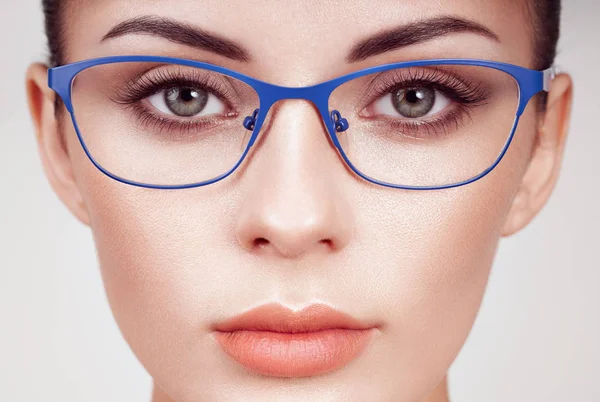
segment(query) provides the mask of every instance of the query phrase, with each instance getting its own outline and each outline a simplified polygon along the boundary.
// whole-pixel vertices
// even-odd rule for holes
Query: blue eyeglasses
[[[506,63],[471,59],[435,59],[394,63],[363,69],[316,85],[304,87],[284,87],[267,83],[226,68],[192,60],[154,56],[116,56],[82,61],[49,69],[48,84],[62,99],[70,114],[81,145],[91,162],[107,176],[126,184],[157,189],[181,189],[207,185],[225,179],[240,166],[257,140],[262,127],[269,127],[274,119],[271,106],[283,99],[304,99],[315,104],[332,144],[352,171],[367,181],[384,186],[402,189],[429,190],[462,186],[482,178],[497,166],[511,143],[520,117],[531,98],[541,91],[547,91],[554,74],[554,68],[538,71]]]

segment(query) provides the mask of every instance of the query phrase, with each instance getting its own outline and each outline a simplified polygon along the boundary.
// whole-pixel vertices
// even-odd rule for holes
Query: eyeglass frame
[[[490,173],[500,162],[506,153],[513,139],[520,118],[530,100],[541,91],[549,91],[550,83],[556,74],[554,65],[542,71],[507,63],[480,59],[456,58],[405,61],[374,66],[349,73],[314,85],[299,87],[289,87],[272,84],[221,66],[194,60],[161,56],[137,55],[124,55],[89,59],[59,66],[48,69],[48,86],[59,95],[70,115],[80,143],[89,160],[105,175],[121,183],[150,189],[184,189],[205,186],[223,180],[234,172],[241,164],[257,138],[263,123],[271,107],[280,100],[293,99],[307,100],[315,105],[327,127],[330,138],[347,165],[356,174],[369,182],[391,188],[410,190],[438,190],[463,186],[475,182]],[[186,185],[154,185],[129,180],[118,176],[108,171],[95,160],[86,146],[77,123],[72,102],[72,85],[75,78],[82,71],[100,65],[128,62],[152,62],[178,65],[216,72],[240,80],[254,89],[259,99],[259,106],[252,115],[245,118],[243,126],[252,132],[251,137],[240,159],[230,170],[212,179]],[[518,105],[512,129],[502,150],[493,164],[481,173],[469,179],[456,183],[432,186],[412,186],[393,184],[369,177],[354,166],[347,156],[337,138],[337,131],[344,132],[348,127],[348,123],[337,110],[329,111],[329,98],[338,87],[351,80],[371,74],[401,68],[406,68],[433,65],[457,65],[486,67],[502,71],[515,79],[518,89]]]

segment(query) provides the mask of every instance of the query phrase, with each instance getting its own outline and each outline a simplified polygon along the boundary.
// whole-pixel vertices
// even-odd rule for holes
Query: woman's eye
[[[445,108],[450,104],[450,100],[439,91],[428,87],[409,87],[396,90],[378,99],[373,105],[373,113],[376,115],[382,114],[396,117],[399,115],[405,118],[414,119],[436,114]]]
[[[148,101],[153,107],[166,114],[173,115],[180,117],[191,117],[225,113],[225,105],[213,94],[203,89],[188,87],[174,87],[159,92],[149,97]]]

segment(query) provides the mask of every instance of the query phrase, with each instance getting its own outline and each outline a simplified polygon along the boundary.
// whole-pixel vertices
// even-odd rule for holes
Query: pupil
[[[408,102],[413,103],[417,102],[419,99],[419,98],[416,91],[414,90],[412,90],[407,93],[406,98]]]
[[[184,88],[181,93],[181,98],[184,100],[182,101],[188,102],[192,100],[196,97],[196,92],[189,88]]]
[[[417,87],[419,88],[401,89],[394,93],[392,97],[392,102],[394,107],[402,116],[410,118],[417,118],[425,116],[432,110],[435,102],[435,90],[427,87]]]

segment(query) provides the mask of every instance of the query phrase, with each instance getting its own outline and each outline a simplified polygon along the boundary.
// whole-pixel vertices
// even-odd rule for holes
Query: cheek
[[[78,182],[88,208],[104,286],[112,312],[124,337],[144,366],[158,378],[171,377],[176,370],[183,376],[186,372],[201,372],[205,367],[206,360],[197,358],[210,339],[204,337],[207,323],[219,308],[218,303],[222,300],[223,288],[241,289],[242,283],[236,285],[231,276],[219,274],[218,263],[232,261],[228,257],[229,249],[223,243],[231,233],[232,220],[231,201],[236,197],[229,192],[226,199],[219,184],[200,189],[165,191],[146,189],[121,184],[105,176],[91,164],[78,143],[73,142],[70,146]],[[69,138],[76,138],[74,131]]]
[[[387,313],[390,324],[385,333],[390,342],[387,346],[397,353],[383,353],[377,358],[387,362],[387,367],[401,366],[401,370],[407,374],[405,386],[409,386],[410,382],[440,379],[458,352],[470,330],[481,301],[496,248],[503,216],[507,206],[505,200],[499,201],[493,196],[498,194],[483,186],[472,187],[437,195],[429,194],[425,196],[426,200],[408,200],[399,214],[378,217],[384,234],[372,233],[378,240],[379,248],[369,256],[372,277],[386,279],[379,280],[375,297],[378,303]],[[365,218],[363,233],[370,233],[369,224],[375,217]],[[400,355],[402,359],[394,361],[391,357]],[[430,373],[431,377],[424,376],[420,373]]]
[[[374,358],[384,366],[407,374],[399,380],[398,388],[423,389],[434,386],[443,376],[458,353],[471,329],[483,296],[502,229],[526,166],[531,145],[533,119],[525,116],[522,127],[501,163],[483,179],[466,186],[440,191],[375,195],[365,200],[357,232],[357,239],[363,246],[354,258],[369,267],[369,273],[356,281],[362,283],[377,281],[374,296],[389,322],[385,338],[389,341]],[[414,387],[417,382],[423,387]]]
[[[198,191],[157,193],[114,184],[101,178],[93,185],[100,190],[89,200],[93,210],[92,227],[106,293],[113,314],[123,336],[147,371],[158,381],[172,388],[173,395],[188,389],[190,382],[177,383],[191,373],[201,379],[211,375],[210,359],[219,356],[214,344],[207,334],[207,324],[215,319],[225,301],[224,290],[234,292],[244,287],[230,275],[220,273],[219,265],[232,261],[231,254],[222,242],[227,237],[228,215],[225,206],[196,199]],[[221,198],[214,194],[216,200]]]

